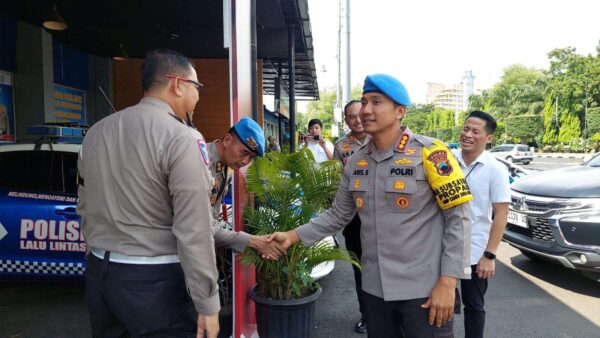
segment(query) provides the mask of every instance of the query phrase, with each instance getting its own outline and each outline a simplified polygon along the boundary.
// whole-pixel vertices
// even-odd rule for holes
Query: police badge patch
[[[199,139],[197,140],[201,155],[206,165],[210,165],[210,159],[208,153],[206,144],[204,140],[203,139]]]
[[[430,162],[434,163],[435,168],[436,168],[439,175],[444,176],[448,176],[452,173],[453,169],[448,159],[448,153],[443,150],[436,150],[430,154],[427,158]]]

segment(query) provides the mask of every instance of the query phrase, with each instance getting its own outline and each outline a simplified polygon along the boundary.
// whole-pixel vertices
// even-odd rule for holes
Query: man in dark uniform
[[[383,74],[366,76],[361,101],[362,106],[360,116],[365,131],[371,135],[371,141],[354,154],[346,166],[337,194],[331,208],[301,227],[284,233],[275,233],[270,237],[286,247],[301,240],[307,246],[343,228],[352,218],[357,210],[362,222],[361,226],[363,299],[367,316],[369,337],[453,337],[453,316],[457,279],[470,277],[470,211],[467,203],[472,197],[459,165],[448,149],[441,141],[415,134],[400,124],[410,102],[406,89],[396,78]]]
[[[346,165],[352,155],[359,149],[370,141],[370,136],[365,132],[359,117],[361,106],[361,102],[357,100],[352,100],[345,105],[344,110],[344,115],[345,121],[351,132],[343,136],[334,144],[334,158],[340,160],[344,166]],[[360,230],[361,222],[357,213],[350,223],[344,228],[343,233],[345,240],[347,250],[354,252],[359,260],[361,259],[362,251],[360,240]],[[367,333],[367,325],[362,297],[361,269],[353,265],[355,285],[361,316],[360,320],[355,325],[355,331],[359,333]]]

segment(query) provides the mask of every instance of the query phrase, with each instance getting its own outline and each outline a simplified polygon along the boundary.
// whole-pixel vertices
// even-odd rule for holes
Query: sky
[[[351,0],[351,86],[361,85],[366,75],[374,73],[387,73],[396,77],[406,86],[413,102],[426,103],[427,83],[441,83],[449,85],[460,83],[466,70],[474,71],[476,89],[488,89],[501,78],[502,70],[513,63],[546,70],[549,65],[548,52],[556,48],[575,47],[580,55],[595,54],[600,38],[600,1],[595,0]],[[337,48],[338,0],[308,0],[315,54],[315,63],[320,90],[335,88],[337,81]]]

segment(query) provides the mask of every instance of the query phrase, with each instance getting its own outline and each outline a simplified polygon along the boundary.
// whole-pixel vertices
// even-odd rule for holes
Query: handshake
[[[262,236],[255,235],[251,236],[248,247],[252,248],[258,252],[264,259],[276,260],[285,253],[290,246],[296,243],[300,240],[295,230],[291,230],[286,232],[277,232],[267,235],[260,235]]]

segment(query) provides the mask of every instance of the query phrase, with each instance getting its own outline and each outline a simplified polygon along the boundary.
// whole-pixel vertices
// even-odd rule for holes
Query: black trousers
[[[358,214],[356,214],[352,221],[345,227],[342,233],[345,239],[346,249],[350,251],[354,252],[360,262],[362,254],[362,250],[360,233],[361,227],[361,222],[360,218]],[[352,264],[354,274],[354,278],[355,282],[356,292],[359,304],[359,309],[363,317],[366,317],[366,315],[362,298],[362,281],[361,270]]]
[[[385,301],[381,298],[377,297],[363,291],[363,297],[367,314],[368,337],[377,338],[385,337],[388,338],[422,338],[426,337],[439,338],[450,338],[454,337],[453,328],[453,321],[448,321],[440,327],[428,324],[429,309],[424,309],[420,306],[427,301],[427,298],[399,301]]]
[[[103,338],[122,337],[196,337],[197,327],[197,313],[186,287],[183,272],[180,263],[151,265],[124,264],[109,262],[107,253],[102,260],[91,254],[87,255],[86,285],[86,301],[90,314],[93,337]]]
[[[484,297],[488,287],[488,280],[479,278],[476,271],[477,265],[472,265],[472,270],[471,279],[461,279],[461,289],[462,301],[464,305],[464,314],[465,336],[467,338],[483,338],[485,322]]]

